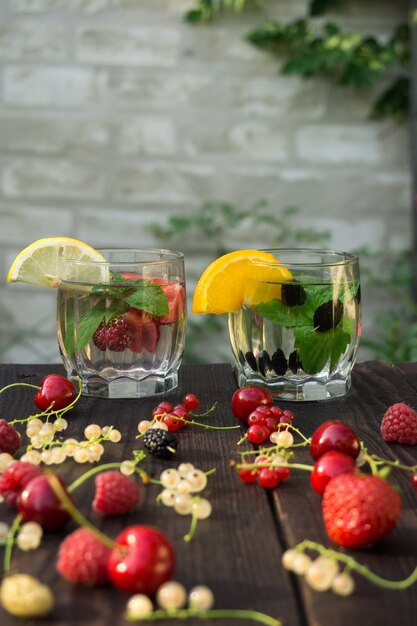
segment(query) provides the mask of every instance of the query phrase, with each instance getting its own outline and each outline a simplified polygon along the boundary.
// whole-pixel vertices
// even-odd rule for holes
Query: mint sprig
[[[295,340],[294,346],[298,353],[298,357],[304,371],[308,374],[313,375],[319,372],[329,363],[330,371],[334,368],[350,342],[352,331],[352,320],[344,315],[336,326],[325,331],[320,331],[315,328],[314,321],[314,314],[317,308],[330,301],[340,300],[344,305],[355,297],[359,284],[358,280],[343,282],[336,286],[331,284],[325,285],[314,283],[311,277],[303,277],[304,280],[298,279],[296,284],[301,284],[306,294],[306,298],[304,304],[290,307],[286,305],[280,300],[273,300],[259,304],[256,308],[258,314],[278,325],[288,329],[293,329]]]
[[[160,285],[144,279],[130,280],[117,273],[111,272],[111,278],[112,282],[96,284],[86,298],[92,298],[97,302],[80,316],[75,327],[73,311],[68,301],[66,326],[65,335],[63,339],[67,355],[71,356],[77,352],[83,350],[88,344],[101,323],[108,323],[114,318],[126,312],[131,308],[139,309],[154,317],[162,317],[169,314],[168,298]]]

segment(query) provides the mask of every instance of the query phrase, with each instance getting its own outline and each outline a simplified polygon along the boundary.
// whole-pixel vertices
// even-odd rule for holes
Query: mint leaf
[[[307,325],[307,324],[312,323],[311,319],[306,313],[304,306],[300,307],[300,306],[289,307],[285,305],[279,300],[271,300],[271,301],[257,305],[256,309],[258,314],[278,325],[288,328]]]
[[[317,332],[310,326],[302,326],[294,329],[295,342],[294,346],[299,352],[299,357],[302,363],[303,370],[310,375],[316,374],[322,370],[329,360],[330,371],[334,368],[350,341],[350,334],[346,332],[340,327],[323,332]]]
[[[168,299],[160,285],[147,281],[141,281],[141,285],[137,284],[135,291],[123,299],[131,306],[143,310],[156,317],[168,316],[169,312]]]

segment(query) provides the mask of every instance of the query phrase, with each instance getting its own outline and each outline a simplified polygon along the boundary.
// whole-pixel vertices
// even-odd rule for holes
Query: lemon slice
[[[249,276],[253,279],[263,280],[266,275],[267,280],[272,274],[274,281],[278,280],[278,272],[283,275],[279,277],[282,281],[291,280],[291,273],[285,268],[276,268],[276,266],[262,265],[255,262],[280,263],[271,253],[257,250],[239,250],[224,255],[212,262],[205,270],[197,283],[194,295],[192,309],[193,313],[203,313],[216,314],[229,313],[237,310],[242,306],[245,296],[245,281]],[[280,293],[274,286],[272,294]],[[252,295],[256,301],[260,296]]]
[[[60,279],[89,283],[105,282],[108,275],[108,266],[100,264],[107,260],[97,251],[87,244],[75,239],[64,237],[38,239],[21,251],[14,260],[9,270],[7,277],[7,282],[21,282],[39,286],[52,287],[57,287]],[[85,263],[71,263],[71,261],[80,261]],[[69,259],[68,264],[62,259]],[[88,261],[97,262],[89,264]]]

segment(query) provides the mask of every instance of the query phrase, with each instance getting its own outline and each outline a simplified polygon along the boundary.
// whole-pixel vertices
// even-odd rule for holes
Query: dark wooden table
[[[190,521],[156,502],[160,487],[152,485],[142,488],[142,500],[135,514],[110,520],[91,513],[93,480],[75,492],[77,503],[93,522],[112,536],[128,524],[141,523],[156,525],[170,537],[176,550],[178,562],[174,578],[189,588],[196,584],[207,584],[215,592],[217,608],[255,609],[281,619],[286,626],[415,626],[417,622],[417,584],[404,591],[385,591],[356,576],[356,592],[348,598],[337,597],[330,592],[318,593],[311,590],[302,580],[285,571],[281,565],[281,552],[306,538],[331,546],[321,522],[321,498],[310,489],[308,472],[293,471],[290,479],[271,492],[254,485],[243,485],[229,466],[229,460],[236,457],[237,442],[244,430],[223,431],[189,427],[179,432],[180,444],[175,463],[147,456],[142,467],[157,478],[163,468],[188,460],[205,471],[216,466],[217,472],[209,478],[209,497],[213,505],[213,516],[199,524],[195,538],[189,544],[182,541]],[[291,408],[296,416],[296,425],[309,436],[321,422],[331,418],[344,420],[352,426],[371,451],[392,459],[396,457],[406,464],[417,464],[417,446],[386,445],[379,435],[381,416],[390,404],[401,401],[417,408],[417,364],[387,365],[376,361],[355,366],[352,391],[343,399],[306,403],[280,403],[281,408]],[[75,527],[71,522],[64,532],[46,535],[41,548],[31,553],[14,552],[12,569],[34,574],[53,588],[57,603],[51,617],[46,620],[24,622],[41,626],[120,626],[127,623],[122,616],[128,596],[109,587],[91,590],[74,586],[59,577],[55,570],[57,548],[64,535]],[[397,528],[386,540],[371,549],[355,551],[356,558],[370,567],[375,573],[396,580],[405,578],[417,566],[417,498],[404,472],[393,470],[392,477],[402,490],[403,512]],[[103,462],[130,458],[132,449],[142,447],[136,438],[138,421],[149,417],[157,400],[103,400],[82,397],[69,415],[70,424],[66,435],[80,438],[85,425],[92,422],[112,424],[121,430],[124,439],[118,444],[107,444]],[[181,367],[180,387],[166,398],[178,402],[187,391],[197,393],[204,408],[217,401],[217,409],[209,419],[210,424],[221,426],[236,424],[231,412],[230,401],[236,385],[232,368],[227,364]],[[0,416],[9,420],[26,417],[34,411],[32,390],[19,387],[0,395]],[[0,369],[0,387],[16,381],[38,384],[46,373],[62,371],[60,366],[2,365]],[[58,470],[69,481],[84,471],[86,467],[68,461]],[[15,626],[23,621],[8,616],[0,607],[0,626]],[[11,522],[13,516],[4,503],[0,508],[0,519]],[[297,461],[311,463],[307,449],[297,452]],[[224,626],[232,622],[220,620],[214,623]],[[233,620],[244,625],[253,622]]]

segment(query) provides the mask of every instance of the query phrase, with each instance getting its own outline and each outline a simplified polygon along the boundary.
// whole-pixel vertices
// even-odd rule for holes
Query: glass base
[[[344,396],[348,392],[351,387],[351,377],[349,376],[345,379],[336,378],[325,381],[312,378],[302,380],[297,382],[289,379],[282,378],[267,380],[263,377],[255,373],[247,375],[243,370],[238,371],[238,383],[239,387],[243,387],[253,385],[261,387],[268,390],[274,399],[279,399],[287,401],[317,401],[340,397]]]
[[[178,386],[178,372],[175,371],[165,376],[150,375],[142,380],[138,380],[126,377],[121,377],[107,381],[99,377],[90,377],[87,379],[81,379],[82,395],[101,398],[116,398],[121,399],[149,397],[166,393],[174,389]],[[68,376],[75,384],[80,380],[76,377]]]

